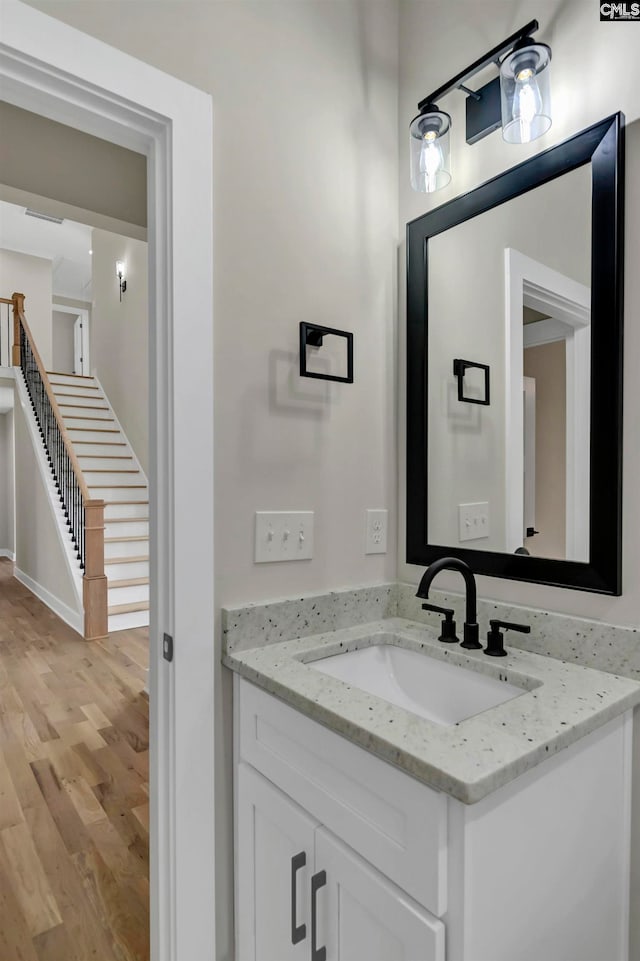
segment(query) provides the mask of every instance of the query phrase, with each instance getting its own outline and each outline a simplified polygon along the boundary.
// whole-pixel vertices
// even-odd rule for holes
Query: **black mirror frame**
[[[407,563],[424,566],[444,556],[455,556],[467,562],[474,572],[490,576],[613,595],[621,595],[622,566],[623,247],[624,233],[624,115],[619,112],[407,224]],[[427,345],[428,341],[428,240],[435,235],[589,162],[592,169],[591,333],[591,387],[590,522],[589,561],[585,563],[429,544],[428,535]]]

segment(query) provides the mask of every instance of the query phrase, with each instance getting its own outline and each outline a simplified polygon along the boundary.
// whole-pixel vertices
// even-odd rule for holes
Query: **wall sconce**
[[[127,290],[126,271],[126,261],[116,261],[116,276],[118,276],[120,296],[120,301],[122,301],[122,294]]]
[[[548,45],[535,43],[531,35],[540,28],[538,22],[533,20],[469,66],[418,104],[419,114],[410,123],[410,155],[411,185],[415,191],[430,193],[445,187],[451,181],[449,144],[450,116],[437,106],[439,100],[455,89],[466,92],[466,142],[473,144],[501,126],[504,140],[509,143],[524,143],[532,141],[545,134],[551,125],[549,70],[551,50]],[[492,63],[499,67],[499,75],[476,91],[470,90],[465,84],[479,72]]]

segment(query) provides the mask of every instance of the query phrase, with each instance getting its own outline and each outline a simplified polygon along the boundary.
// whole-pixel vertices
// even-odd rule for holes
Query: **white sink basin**
[[[525,693],[523,689],[488,675],[411,650],[383,643],[309,662],[307,666],[383,699],[438,724],[451,725]]]

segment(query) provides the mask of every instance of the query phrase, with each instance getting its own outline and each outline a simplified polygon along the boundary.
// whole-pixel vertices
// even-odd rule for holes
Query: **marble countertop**
[[[640,682],[507,646],[508,658],[487,658],[482,651],[470,651],[440,643],[431,628],[406,619],[395,617],[246,650],[227,650],[222,657],[226,666],[305,714],[433,788],[443,791],[467,804],[474,803],[640,702]],[[505,680],[524,690],[521,695],[451,726],[439,725],[318,671],[308,661],[381,642],[392,643]]]

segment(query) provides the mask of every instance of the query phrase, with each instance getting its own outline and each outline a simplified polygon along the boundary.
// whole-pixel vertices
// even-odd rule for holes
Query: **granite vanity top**
[[[487,658],[482,651],[470,651],[438,642],[435,632],[423,625],[397,616],[365,624],[245,650],[226,650],[222,658],[226,666],[305,714],[433,788],[449,794],[467,804],[474,803],[640,702],[640,682],[508,646],[508,657],[500,659]],[[437,724],[313,669],[309,661],[381,642],[394,643],[496,677],[523,689],[523,694],[449,727]]]

